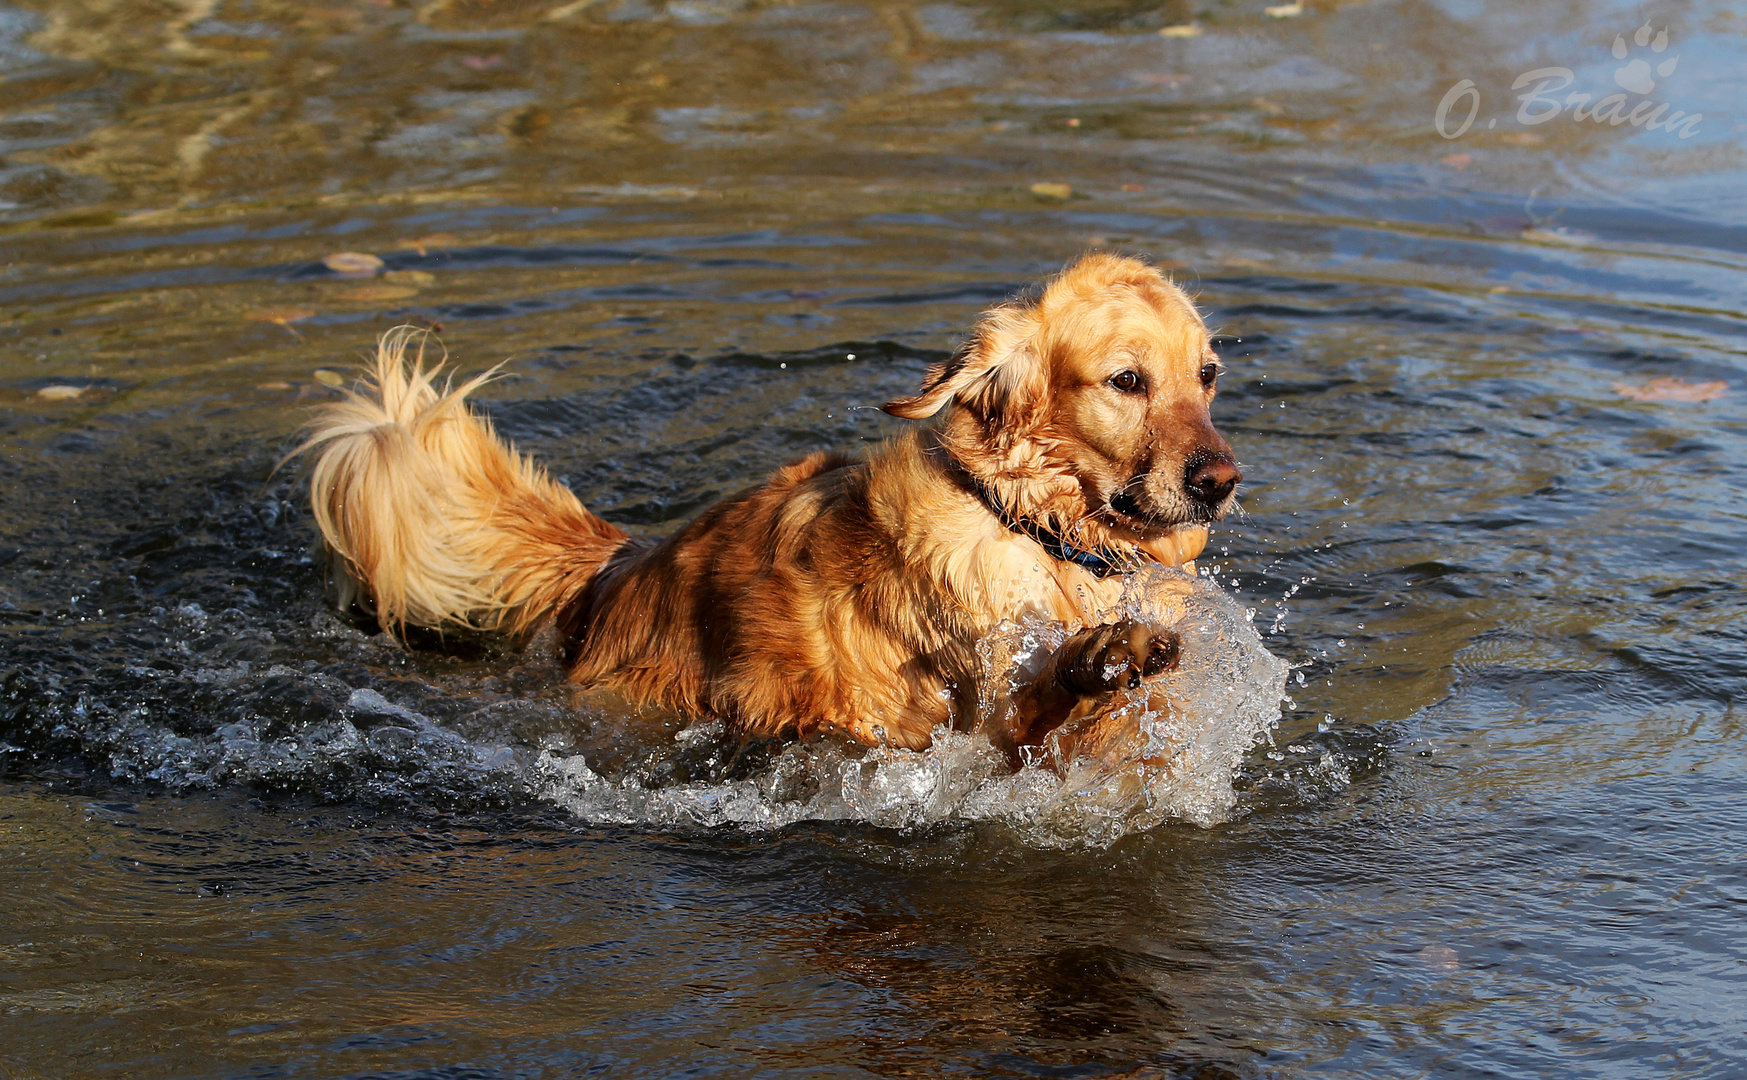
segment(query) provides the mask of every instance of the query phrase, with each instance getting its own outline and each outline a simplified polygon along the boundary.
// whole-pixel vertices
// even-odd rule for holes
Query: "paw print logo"
[[[1639,95],[1650,95],[1658,84],[1652,76],[1651,62],[1642,58],[1634,58],[1614,73],[1615,83],[1626,90]],[[1632,40],[1640,49],[1647,46],[1653,54],[1660,55],[1668,49],[1669,41],[1666,26],[1657,33],[1651,42],[1652,25],[1647,22],[1635,31]],[[1619,34],[1612,47],[1612,55],[1618,60],[1626,60],[1630,51],[1625,35]],[[1655,74],[1667,78],[1674,73],[1679,59],[1678,54],[1655,66]]]

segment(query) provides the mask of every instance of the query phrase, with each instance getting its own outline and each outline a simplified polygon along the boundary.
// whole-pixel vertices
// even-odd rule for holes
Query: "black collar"
[[[953,456],[948,454],[951,470],[972,495],[1000,520],[1005,528],[1034,540],[1054,559],[1078,565],[1100,579],[1124,573],[1135,568],[1136,560],[1108,547],[1085,549],[1071,544],[1059,533],[1052,531],[1034,519],[1017,517],[1005,505],[994,491]]]

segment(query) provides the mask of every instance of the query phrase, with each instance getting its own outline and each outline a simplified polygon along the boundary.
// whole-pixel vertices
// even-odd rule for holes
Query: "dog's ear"
[[[1029,306],[1003,305],[986,314],[971,338],[947,361],[930,367],[919,394],[885,403],[881,409],[892,415],[910,419],[924,419],[936,413],[949,400],[955,400],[985,422],[998,417],[1018,419],[1008,414],[1037,404],[1046,391],[1042,360],[1037,351],[1036,320]]]

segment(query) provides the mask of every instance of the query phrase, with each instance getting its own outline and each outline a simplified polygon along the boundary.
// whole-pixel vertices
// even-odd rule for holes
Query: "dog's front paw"
[[[1174,631],[1151,624],[1135,621],[1123,621],[1082,631],[1067,641],[1058,655],[1057,678],[1064,688],[1082,696],[1095,696],[1125,687],[1131,689],[1139,686],[1142,680],[1175,668],[1180,657],[1181,639]]]

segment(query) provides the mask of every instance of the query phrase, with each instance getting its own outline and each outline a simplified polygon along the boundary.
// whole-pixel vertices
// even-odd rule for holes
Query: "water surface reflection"
[[[752,4],[630,1],[113,4],[93,0],[0,8],[0,506],[0,874],[14,910],[0,933],[0,1063],[22,1076],[698,1075],[1733,1076],[1742,1068],[1742,736],[1743,306],[1742,16],[1723,5],[1312,3],[1292,18],[1233,3]],[[1178,269],[1222,331],[1230,372],[1216,408],[1253,484],[1207,563],[1297,672],[1282,727],[1245,762],[1237,820],[1209,830],[1168,823],[1103,850],[1041,851],[986,823],[890,831],[846,820],[759,831],[694,825],[709,812],[620,827],[567,814],[526,780],[551,739],[613,745],[612,710],[574,708],[541,653],[455,640],[407,651],[332,614],[294,478],[271,470],[306,409],[388,325],[435,324],[463,371],[513,361],[488,401],[495,423],[613,521],[659,533],[795,455],[878,439],[893,429],[871,406],[904,392],[981,308],[1093,246],[1141,253]],[[1620,87],[1610,44],[1650,19],[1680,62],[1648,97],[1704,117],[1694,138],[1590,121],[1518,122],[1513,78],[1558,65],[1593,99]],[[599,766],[707,792],[770,764],[674,748]],[[1438,98],[1466,78],[1481,99],[1472,130],[1451,141],[1434,131]],[[1696,403],[1622,396],[1668,377],[1723,393]],[[347,278],[323,260],[372,253],[383,265]]]

